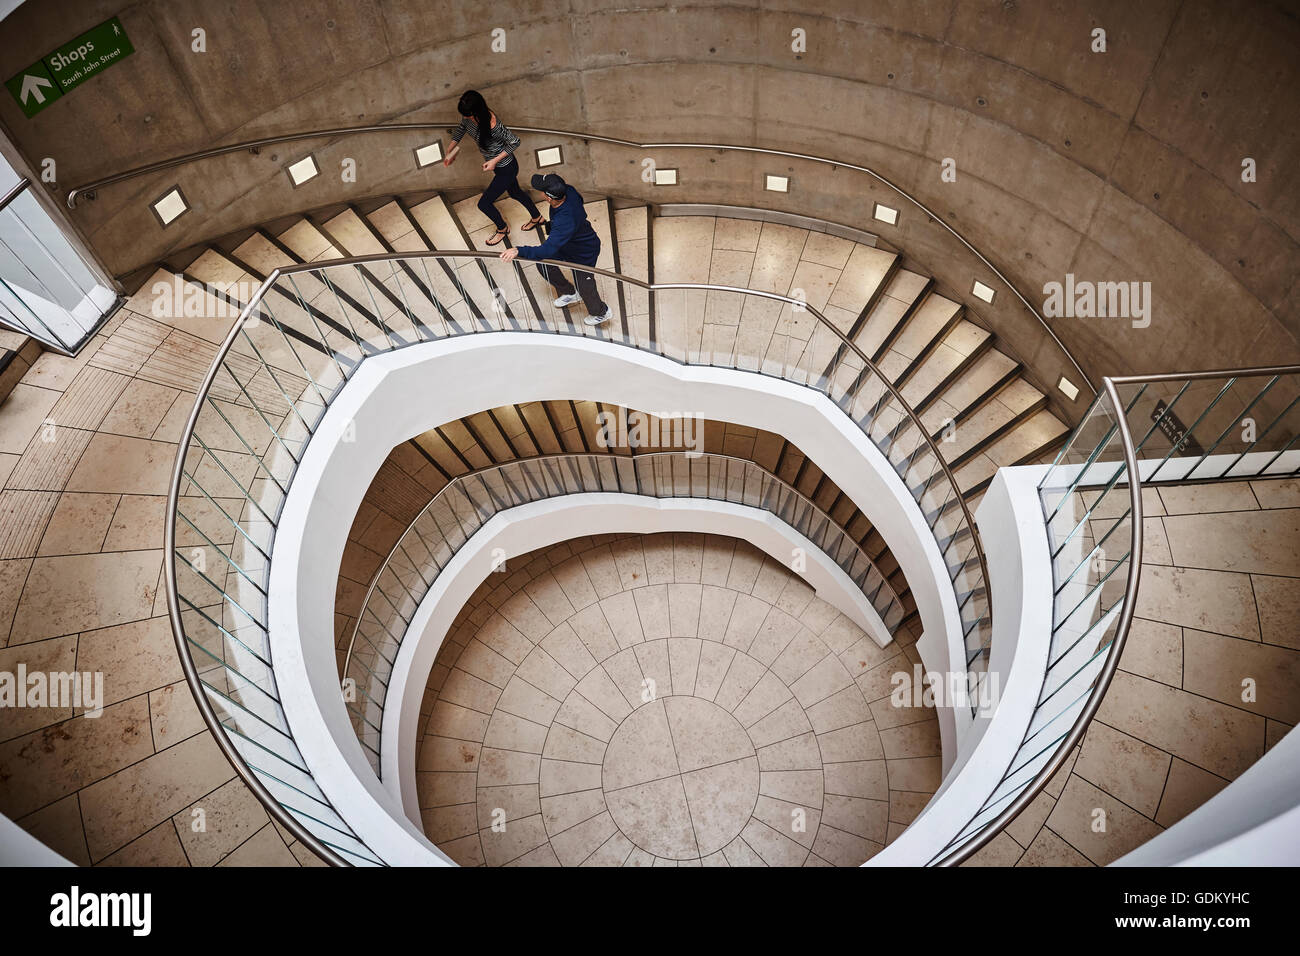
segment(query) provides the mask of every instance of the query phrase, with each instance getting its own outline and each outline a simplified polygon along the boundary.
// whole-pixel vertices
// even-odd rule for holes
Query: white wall
[[[1043,474],[1043,467],[1001,468],[983,497],[976,518],[989,560],[991,597],[995,612],[988,680],[996,678],[1001,692],[995,710],[978,718],[962,742],[956,761],[936,796],[900,836],[869,861],[867,866],[922,866],[940,854],[990,796],[1018,750],[1033,715],[1047,664],[1052,631],[1053,587],[1049,545],[1036,487]]]
[[[378,806],[385,812],[365,841],[388,862],[447,862],[422,835],[372,773],[350,724],[340,695],[333,643],[333,594],[349,526],[338,516],[355,514],[375,474],[392,447],[436,425],[501,404],[568,398],[592,398],[634,408],[699,414],[792,436],[863,511],[888,543],[909,581],[925,631],[918,647],[928,670],[945,672],[962,657],[960,617],[943,559],[919,509],[885,457],[838,407],[813,390],[777,379],[733,370],[683,365],[633,349],[576,337],[496,332],[427,343],[368,359],[328,409],[303,457],[282,512],[271,570],[269,610],[271,642],[285,710],[296,740],[324,792],[337,807]],[[939,713],[945,761],[950,764],[961,733],[971,725],[969,710],[946,708]]]
[[[30,834],[4,815],[0,813],[0,867],[51,867],[74,866],[74,864]]]

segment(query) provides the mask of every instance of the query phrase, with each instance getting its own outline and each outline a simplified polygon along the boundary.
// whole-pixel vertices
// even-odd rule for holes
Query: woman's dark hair
[[[461,116],[472,118],[477,126],[477,139],[480,146],[487,147],[491,131],[491,115],[488,107],[482,95],[477,90],[467,90],[460,99],[458,105],[458,111]]]

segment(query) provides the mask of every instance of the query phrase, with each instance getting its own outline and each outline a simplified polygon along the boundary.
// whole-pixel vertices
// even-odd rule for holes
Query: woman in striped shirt
[[[453,145],[444,161],[444,166],[450,166],[459,153],[460,140],[468,133],[475,141],[484,159],[483,170],[493,172],[493,179],[478,202],[478,207],[497,227],[496,233],[486,243],[492,246],[501,243],[509,232],[509,226],[495,207],[495,201],[505,192],[525,207],[532,219],[522,227],[524,231],[534,230],[542,221],[542,217],[536,205],[518,183],[518,164],[513,155],[521,141],[489,109],[482,95],[474,90],[468,90],[461,97],[457,107],[462,121],[451,133]]]

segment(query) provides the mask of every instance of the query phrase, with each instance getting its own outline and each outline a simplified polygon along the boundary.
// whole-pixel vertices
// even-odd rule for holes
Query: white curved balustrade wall
[[[861,509],[889,544],[912,589],[924,632],[916,646],[929,672],[965,671],[961,621],[946,564],[916,502],[889,462],[842,410],[819,392],[783,380],[722,368],[682,365],[654,355],[576,337],[497,333],[436,341],[369,358],[331,403],[303,457],[281,514],[270,577],[269,630],[285,710],[299,748],[325,793],[368,845],[387,862],[405,865],[447,862],[402,811],[398,800],[376,780],[356,739],[340,695],[333,641],[333,595],[349,526],[338,516],[355,514],[376,472],[393,447],[433,427],[497,405],[587,396],[627,407],[701,415],[798,437],[800,446]],[[938,709],[946,772],[973,720],[967,707]]]

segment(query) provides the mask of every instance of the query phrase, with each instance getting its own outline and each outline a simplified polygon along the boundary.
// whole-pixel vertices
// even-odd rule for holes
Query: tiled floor
[[[914,818],[940,783],[938,723],[931,708],[896,708],[890,703],[891,675],[913,670],[914,646],[878,647],[792,573],[740,540],[690,534],[581,538],[515,559],[480,587],[439,652],[424,703],[428,719],[416,766],[426,834],[464,865],[858,865],[875,854]]]
[[[1300,480],[1274,480],[1144,488],[1145,536],[1143,569],[1135,620],[1115,678],[1080,747],[1049,786],[1012,824],[969,862],[986,865],[1106,865],[1189,814],[1242,773],[1300,720]]]
[[[183,320],[194,334],[151,317],[147,298],[137,297],[102,330],[76,359],[42,355],[0,409],[0,671],[78,671],[104,674],[104,713],[96,719],[53,708],[0,708],[0,810],[74,863],[85,865],[294,865],[320,862],[278,828],[236,775],[201,721],[177,659],[161,581],[165,498],[180,429],[193,403],[193,395],[226,327],[215,321]]]

